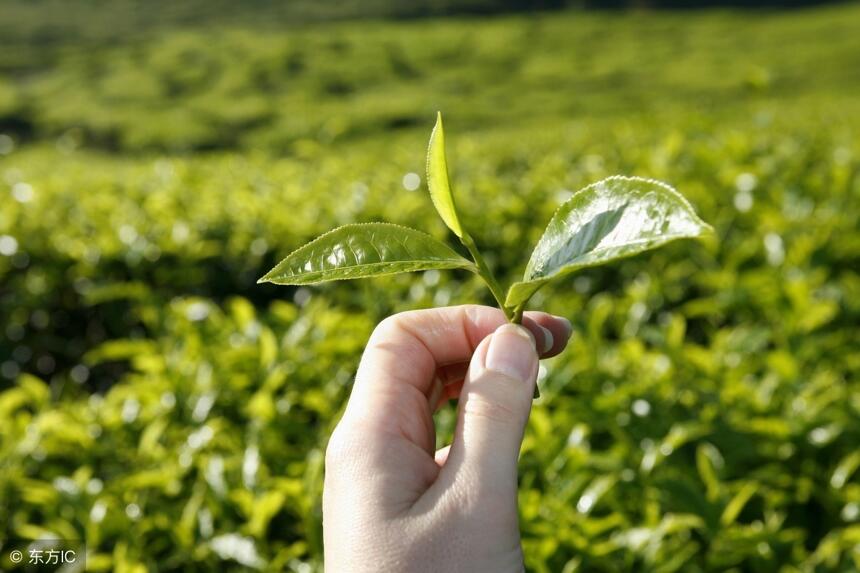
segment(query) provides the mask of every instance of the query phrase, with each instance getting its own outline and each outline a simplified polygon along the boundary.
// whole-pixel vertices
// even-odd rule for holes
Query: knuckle
[[[474,331],[479,331],[483,327],[490,327],[490,330],[494,330],[498,326],[505,323],[505,319],[503,311],[497,308],[471,304],[473,305],[463,305],[459,308],[462,313],[465,322],[470,325]],[[476,345],[480,340],[471,341]]]
[[[467,318],[467,319],[476,324],[478,324],[489,318],[493,318],[497,320],[500,318],[504,319],[504,314],[502,310],[498,308],[474,304],[466,304],[459,307],[459,308]]]
[[[406,329],[405,325],[414,319],[416,311],[407,311],[388,316],[377,324],[371,337],[371,342],[385,340],[396,337],[399,334],[403,333]]]
[[[373,332],[372,339],[383,335],[386,333],[399,329],[400,314],[395,314],[387,317],[378,323]]]
[[[521,422],[522,416],[521,409],[510,397],[490,396],[484,393],[473,392],[469,394],[464,404],[464,414],[472,418],[488,420],[496,423],[509,424],[516,424]]]

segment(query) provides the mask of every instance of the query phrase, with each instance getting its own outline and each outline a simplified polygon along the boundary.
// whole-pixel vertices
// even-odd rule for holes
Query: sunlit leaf
[[[747,482],[735,495],[726,506],[719,520],[723,526],[728,526],[735,522],[735,521],[749,500],[758,490],[758,485],[754,482]]]
[[[582,268],[595,266],[652,249],[677,239],[701,237],[712,232],[711,228],[698,217],[687,200],[671,187],[661,182],[635,177],[614,176],[593,184],[579,191],[557,210],[533,252],[525,271],[523,281],[515,283],[508,292],[506,306],[513,307],[526,302],[535,292],[552,279],[564,276]]]
[[[347,224],[321,236],[290,254],[259,281],[285,285],[305,285],[328,281],[360,278],[431,269],[474,269],[473,264],[459,255],[449,247],[426,234],[416,230],[388,223]]]
[[[431,134],[427,155],[427,181],[432,201],[438,213],[448,227],[459,237],[463,237],[463,231],[456,210],[448,176],[447,164],[445,152],[444,132],[441,113],[438,113],[436,123]]]
[[[846,457],[838,464],[831,477],[830,483],[832,488],[839,489],[845,486],[851,476],[860,466],[860,451],[854,451]]]

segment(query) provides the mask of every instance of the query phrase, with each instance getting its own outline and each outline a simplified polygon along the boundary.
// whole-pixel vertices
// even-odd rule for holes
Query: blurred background
[[[579,187],[614,173],[659,178],[677,187],[718,232],[718,244],[681,243],[604,268],[584,271],[535,297],[531,305],[571,318],[575,331],[569,350],[541,367],[542,397],[536,401],[522,451],[520,509],[527,567],[534,572],[807,572],[860,570],[860,224],[860,5],[806,2],[433,0],[252,1],[2,0],[0,4],[0,570],[12,539],[85,539],[92,571],[321,571],[321,496],[324,446],[344,404],[362,347],[377,320],[398,310],[493,300],[469,274],[435,272],[298,289],[255,284],[256,279],[294,248],[324,231],[347,222],[391,220],[449,239],[426,194],[423,153],[438,109],[445,114],[450,169],[464,221],[505,283],[518,276],[552,212]],[[454,404],[439,413],[440,444],[450,436]]]

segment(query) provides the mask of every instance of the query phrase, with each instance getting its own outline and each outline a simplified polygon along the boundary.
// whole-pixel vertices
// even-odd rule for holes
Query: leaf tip
[[[713,226],[702,220],[700,220],[700,227],[698,235],[694,238],[706,244],[716,244],[718,241],[718,236],[716,231]]]
[[[265,274],[256,281],[256,284],[274,283],[274,268],[272,270]]]
[[[463,239],[464,231],[460,223],[456,210],[448,176],[447,164],[445,153],[444,131],[441,111],[437,111],[437,120],[431,133],[427,151],[426,171],[427,175],[427,184],[431,199],[438,213],[447,227],[459,237]]]
[[[444,131],[443,124],[442,115],[441,111],[437,111],[436,121],[433,128],[431,132],[430,141],[430,149],[428,149],[428,156],[432,148],[434,140],[444,137],[443,129]]]
[[[277,266],[266,273],[256,281],[256,284],[261,284],[270,283],[275,284],[275,272],[278,267]]]

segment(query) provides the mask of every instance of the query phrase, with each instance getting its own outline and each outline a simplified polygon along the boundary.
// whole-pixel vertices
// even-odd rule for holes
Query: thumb
[[[483,340],[474,353],[461,391],[457,425],[450,456],[457,458],[455,464],[450,458],[444,467],[457,468],[473,479],[486,491],[512,493],[516,492],[517,461],[525,426],[529,415],[538,368],[538,357],[533,336],[525,327],[506,323]]]

